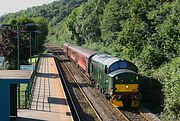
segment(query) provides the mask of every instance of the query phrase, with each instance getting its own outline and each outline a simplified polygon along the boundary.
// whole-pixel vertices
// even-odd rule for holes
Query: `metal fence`
[[[17,92],[20,91],[20,98],[17,97],[18,102],[17,106],[18,104],[18,108],[23,109],[25,109],[30,108],[33,95],[34,89],[35,86],[34,86],[36,82],[36,77],[35,75],[38,69],[39,62],[40,56],[38,56],[38,58],[36,62],[35,63],[35,70],[34,68],[33,73],[31,79],[30,84],[22,84],[21,83],[20,88],[21,89],[17,88]]]

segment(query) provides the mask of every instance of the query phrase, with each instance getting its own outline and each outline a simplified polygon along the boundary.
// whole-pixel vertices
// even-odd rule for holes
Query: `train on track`
[[[141,76],[138,73],[138,69],[134,64],[129,61],[109,55],[109,54],[100,53],[92,50],[83,48],[78,46],[70,45],[72,44],[65,43],[63,46],[63,50],[65,55],[68,56],[69,59],[73,61],[88,75],[92,82],[92,84],[96,85],[106,97],[108,99],[117,107],[139,107],[140,103],[141,94],[139,90],[140,90],[140,80]]]

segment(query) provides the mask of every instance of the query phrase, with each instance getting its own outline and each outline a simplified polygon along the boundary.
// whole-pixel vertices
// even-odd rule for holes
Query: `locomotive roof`
[[[75,50],[77,52],[82,54],[88,58],[93,55],[97,53],[98,53],[98,52],[88,49],[83,48],[79,46],[75,46],[69,45],[69,48]]]
[[[119,69],[117,70],[112,72],[108,74],[110,77],[113,77],[119,74],[128,72],[129,73],[133,73],[138,75],[139,74],[131,70],[127,69]]]
[[[100,63],[104,65],[107,65],[108,67],[112,65],[113,63],[124,60],[117,57],[112,56],[108,54],[98,54],[96,55],[91,59],[93,60]]]

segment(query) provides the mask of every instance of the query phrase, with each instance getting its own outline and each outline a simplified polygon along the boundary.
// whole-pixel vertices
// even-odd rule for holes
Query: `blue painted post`
[[[17,117],[17,84],[10,84],[10,116],[13,117]]]
[[[9,84],[4,84],[0,83],[0,97],[1,95],[0,100],[0,120],[3,121],[10,121],[10,116],[9,118],[10,114],[10,95],[9,97],[10,93],[9,92],[10,88],[9,90]]]

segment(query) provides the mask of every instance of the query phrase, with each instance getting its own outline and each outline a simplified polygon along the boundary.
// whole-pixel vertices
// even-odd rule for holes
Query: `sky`
[[[4,13],[8,14],[6,13],[16,12],[20,10],[24,10],[28,8],[28,7],[39,6],[37,5],[47,4],[52,2],[56,0],[0,0],[0,16],[6,14]]]

